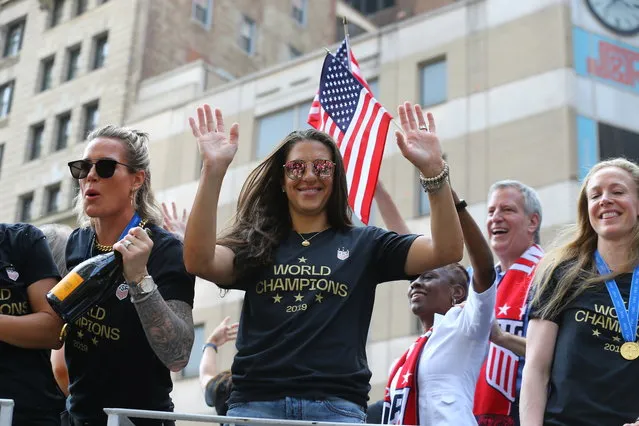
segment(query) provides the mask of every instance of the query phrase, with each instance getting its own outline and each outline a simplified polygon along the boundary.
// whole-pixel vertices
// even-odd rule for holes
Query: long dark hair
[[[352,226],[351,216],[352,212],[348,204],[348,194],[345,171],[341,155],[333,139],[326,133],[313,129],[291,132],[269,156],[250,173],[242,188],[238,200],[234,223],[223,234],[217,243],[233,249],[235,255],[234,268],[239,279],[259,268],[273,263],[275,250],[292,229],[287,196],[282,190],[284,175],[283,167],[289,153],[295,144],[307,140],[321,142],[330,150],[335,167],[332,191],[326,206],[328,222],[332,228],[345,229]]]

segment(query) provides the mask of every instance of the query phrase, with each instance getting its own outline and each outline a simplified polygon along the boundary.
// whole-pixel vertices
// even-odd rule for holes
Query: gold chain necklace
[[[316,236],[320,234],[326,230],[326,229],[318,232],[317,232],[309,238],[307,239],[303,237],[300,233],[296,231],[297,234],[301,237],[303,241],[301,243],[302,246],[307,247],[311,245],[310,240],[314,238]]]
[[[105,245],[101,244],[97,241],[97,237],[94,237],[94,245],[98,252],[106,253],[109,252],[113,251],[113,246],[111,245]],[[143,227],[145,226],[148,220],[146,219],[145,219],[140,222],[138,226]]]

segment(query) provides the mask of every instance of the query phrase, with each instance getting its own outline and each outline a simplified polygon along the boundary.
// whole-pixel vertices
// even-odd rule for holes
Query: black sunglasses
[[[101,178],[108,178],[112,177],[118,164],[122,165],[132,170],[134,169],[130,166],[112,159],[100,159],[92,163],[90,160],[78,160],[70,162],[68,164],[72,177],[76,179],[83,179],[87,177],[94,164],[97,175]]]

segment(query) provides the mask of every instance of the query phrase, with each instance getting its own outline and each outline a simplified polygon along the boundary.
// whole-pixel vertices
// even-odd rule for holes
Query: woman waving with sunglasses
[[[232,368],[234,389],[229,402],[228,416],[346,422],[364,422],[370,375],[366,359],[365,344],[372,312],[376,285],[381,282],[408,278],[424,271],[458,261],[462,256],[462,234],[448,182],[448,165],[443,161],[432,115],[428,116],[432,132],[428,132],[421,109],[408,103],[398,108],[404,133],[396,134],[401,153],[423,173],[422,184],[430,198],[432,239],[424,236],[400,235],[374,227],[352,227],[345,172],[339,149],[329,135],[315,130],[296,131],[288,135],[273,153],[250,173],[239,196],[235,221],[218,240],[216,218],[222,180],[237,150],[239,133],[237,124],[233,125],[227,138],[221,111],[205,106],[197,110],[197,120],[190,118],[190,124],[203,159],[200,182],[185,234],[185,263],[189,271],[226,289],[245,290],[245,295],[237,342],[238,351]]]
[[[114,126],[107,126],[91,132],[83,159],[68,163],[71,173],[80,185],[75,207],[81,227],[72,233],[67,244],[66,258],[69,271],[85,259],[114,250],[120,251],[123,261],[123,275],[117,289],[66,329],[65,356],[68,367],[70,386],[69,412],[71,425],[106,425],[105,407],[120,407],[151,410],[172,411],[170,371],[179,371],[187,364],[194,338],[192,311],[194,292],[194,277],[186,272],[183,262],[183,245],[175,236],[161,228],[162,216],[151,189],[148,144],[148,136],[144,133]],[[135,426],[174,424],[166,421],[134,419]]]

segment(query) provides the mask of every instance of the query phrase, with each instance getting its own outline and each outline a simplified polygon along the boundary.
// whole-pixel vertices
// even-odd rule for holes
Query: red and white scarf
[[[418,373],[417,369],[419,362],[420,356],[432,332],[432,327],[426,333],[419,337],[397,361],[393,366],[391,372],[385,392],[382,419],[382,424],[409,425],[418,425],[417,375]]]
[[[479,425],[495,424],[494,420],[501,419],[501,424],[512,424],[512,403],[516,400],[519,363],[519,357],[514,353],[491,342],[487,358],[482,367],[476,387],[473,412],[478,418]],[[506,272],[498,286],[495,309],[496,318],[501,328],[505,331],[523,337],[527,298],[535,269],[543,255],[543,250],[536,244],[528,248],[524,253]]]

